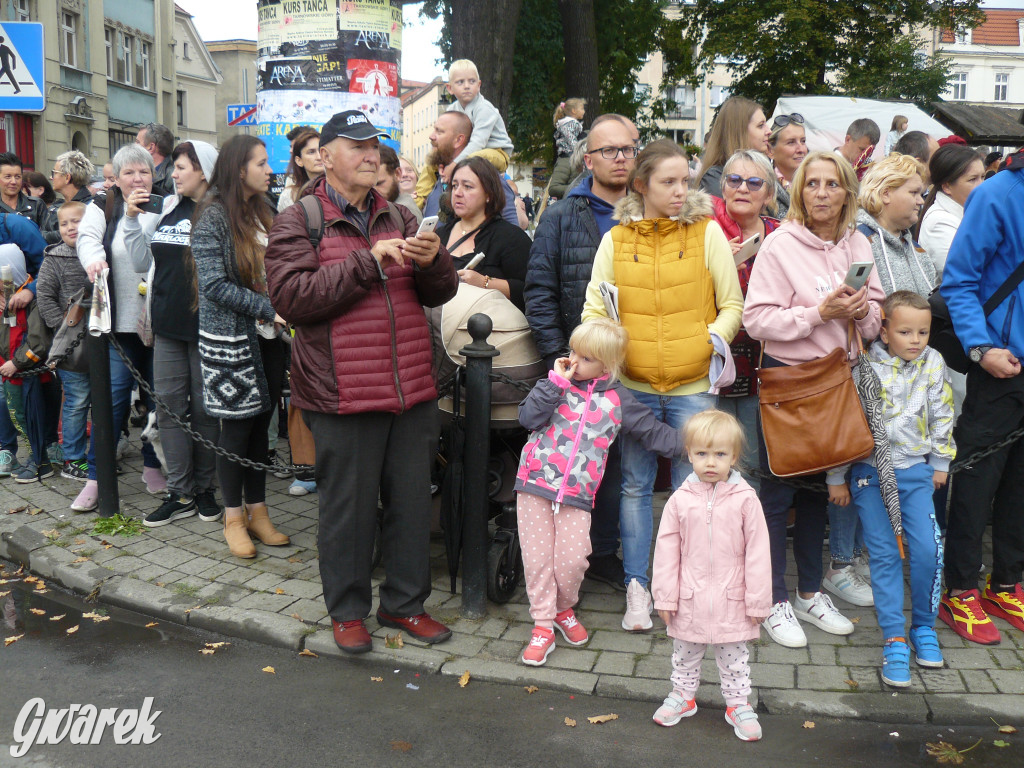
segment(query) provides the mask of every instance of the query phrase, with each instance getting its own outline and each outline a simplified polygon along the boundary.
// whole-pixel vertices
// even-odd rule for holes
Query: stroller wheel
[[[523,575],[523,568],[518,541],[515,535],[493,539],[488,551],[488,578],[487,587],[488,597],[493,603],[503,604],[508,602],[514,594]]]

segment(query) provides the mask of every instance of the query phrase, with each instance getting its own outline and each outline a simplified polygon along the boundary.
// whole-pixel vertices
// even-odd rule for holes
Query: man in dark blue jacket
[[[1001,441],[1024,425],[1024,378],[1021,374],[1021,361],[1024,357],[1024,286],[1023,282],[986,317],[982,306],[1024,261],[1024,149],[1008,159],[1008,166],[973,191],[966,202],[964,216],[948,254],[941,290],[958,337],[972,361],[967,376],[967,395],[954,432],[959,460]],[[953,484],[945,553],[946,592],[942,597],[938,616],[963,638],[982,644],[999,643],[1001,634],[989,616],[998,617],[1024,632],[1024,591],[1020,585],[1024,560],[1024,438],[1015,443],[960,470]],[[992,520],[993,566],[983,593],[977,589],[978,567],[982,560],[982,539],[990,513]]]
[[[568,338],[580,321],[595,254],[602,239],[615,223],[612,217],[615,205],[626,193],[626,184],[636,156],[635,129],[625,117],[608,114],[595,119],[587,139],[587,152],[584,161],[591,175],[583,179],[567,196],[544,213],[537,228],[531,252],[525,287],[526,314],[538,349],[551,369],[556,358],[569,354]],[[615,442],[610,452],[604,478],[596,497],[591,523],[592,551],[586,576],[609,584],[621,591],[625,591],[625,576],[622,564],[616,553],[619,545],[619,503],[621,479],[619,446]]]

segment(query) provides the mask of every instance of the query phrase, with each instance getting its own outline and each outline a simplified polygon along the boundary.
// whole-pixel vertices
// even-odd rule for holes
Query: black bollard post
[[[492,321],[488,315],[477,313],[468,320],[468,329],[473,341],[458,352],[466,358],[466,389],[462,531],[463,549],[462,571],[463,575],[462,613],[465,618],[480,619],[486,615],[487,573],[488,476],[491,385],[490,376],[493,358],[501,353],[486,341],[492,329]]]
[[[90,383],[92,415],[92,438],[95,444],[95,461],[98,490],[98,514],[102,517],[110,517],[119,512],[119,500],[115,453],[118,437],[118,427],[113,424],[112,390],[109,355],[110,346],[106,335],[94,336],[88,332],[86,338]]]

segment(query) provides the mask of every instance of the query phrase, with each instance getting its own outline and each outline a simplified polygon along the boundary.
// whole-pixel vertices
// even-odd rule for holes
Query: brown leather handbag
[[[760,414],[770,471],[779,478],[814,474],[867,457],[874,450],[874,441],[859,399],[846,350],[836,349],[825,357],[797,365],[758,369]]]

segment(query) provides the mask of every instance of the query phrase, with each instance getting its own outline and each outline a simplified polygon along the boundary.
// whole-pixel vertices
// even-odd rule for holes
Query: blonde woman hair
[[[748,127],[753,116],[758,110],[763,111],[761,105],[749,99],[733,95],[722,104],[716,117],[702,155],[703,170],[696,181],[698,187],[703,176],[709,168],[723,165],[728,158],[739,150],[747,148]]]
[[[559,120],[575,112],[580,109],[584,109],[586,105],[586,100],[582,98],[574,98],[567,99],[556,107],[553,117],[553,123],[557,126]]]
[[[774,213],[777,209],[777,193],[778,187],[777,178],[771,162],[766,155],[757,151],[745,149],[735,152],[724,164],[722,175],[723,190],[725,185],[724,177],[729,174],[734,166],[741,162],[748,162],[756,167],[767,188],[767,196],[766,205],[770,212]]]
[[[885,207],[882,198],[884,193],[901,187],[916,175],[924,179],[925,166],[913,156],[894,153],[872,164],[862,180],[858,201],[861,207],[872,217],[877,217]]]
[[[609,370],[609,378],[611,382],[616,381],[625,358],[629,337],[628,332],[622,325],[608,318],[596,318],[576,327],[572,333],[569,340],[570,348],[577,353],[597,360]]]
[[[810,219],[803,198],[803,191],[806,181],[807,170],[813,162],[828,162],[834,166],[846,196],[832,240],[837,242],[855,224],[858,207],[857,201],[858,183],[855,172],[849,162],[842,156],[834,152],[815,151],[806,156],[796,171],[791,188],[791,204],[785,220],[791,220],[807,228]]]
[[[687,450],[712,446],[718,443],[726,443],[731,447],[737,460],[742,456],[745,445],[745,436],[741,426],[735,417],[723,411],[715,409],[708,409],[693,416],[688,420],[683,430],[684,445]]]
[[[455,72],[464,72],[468,71],[473,73],[476,78],[479,79],[479,74],[478,69],[474,62],[468,59],[460,59],[453,61],[449,67],[449,80]]]

